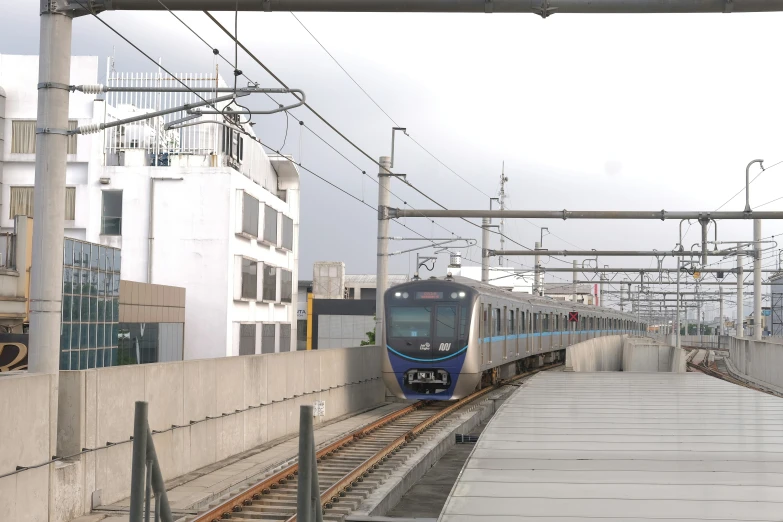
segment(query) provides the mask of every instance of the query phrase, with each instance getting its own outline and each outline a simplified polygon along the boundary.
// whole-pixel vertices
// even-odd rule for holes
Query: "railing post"
[[[313,517],[312,492],[313,480],[314,455],[313,432],[313,407],[309,405],[301,405],[300,411],[299,449],[298,470],[297,505],[297,522],[314,522]],[[318,490],[316,485],[316,495]]]
[[[323,522],[323,512],[320,500],[320,491],[318,474],[316,453],[315,449],[314,432],[311,443],[312,455],[312,484],[311,495],[313,499],[313,505],[314,513],[313,522]]]
[[[150,522],[150,516],[151,494],[151,482],[153,463],[151,460],[147,460],[146,478],[145,493],[145,517],[144,515],[145,522]]]
[[[153,441],[151,432],[148,425],[146,426],[147,434],[147,459],[152,461],[152,486],[157,502],[159,497],[160,505],[160,516],[164,522],[173,522],[170,506],[166,494],[165,485]]]
[[[145,468],[147,460],[148,420],[148,404],[142,400],[135,403],[134,426],[134,434],[132,452],[131,494],[130,499],[129,522],[142,522],[143,516],[145,485]]]

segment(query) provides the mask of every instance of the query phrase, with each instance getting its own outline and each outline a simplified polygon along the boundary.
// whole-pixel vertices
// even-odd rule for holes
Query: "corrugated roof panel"
[[[771,521],[783,518],[783,400],[698,373],[674,374],[544,372],[531,379],[506,401],[485,429],[450,496],[439,520],[443,522],[484,521],[551,521],[640,520],[699,521],[704,520]]]

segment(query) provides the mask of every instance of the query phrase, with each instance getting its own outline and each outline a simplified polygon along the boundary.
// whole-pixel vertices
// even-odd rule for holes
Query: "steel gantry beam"
[[[359,12],[408,12],[431,13],[526,13],[539,15],[545,18],[553,14],[591,14],[614,13],[639,14],[654,13],[720,13],[743,12],[770,12],[783,10],[783,0],[556,0],[381,0],[167,0],[164,6],[172,10],[248,11]],[[87,0],[83,1],[97,11],[108,10],[164,10],[163,4],[157,0]],[[75,8],[79,7],[78,2],[73,2]]]
[[[701,251],[696,252],[682,250],[661,251],[653,250],[649,251],[635,250],[549,250],[545,249],[527,250],[490,250],[488,251],[490,256],[549,256],[608,257],[698,257],[703,255]],[[734,255],[734,251],[723,250],[719,251],[707,251],[706,255],[713,257],[726,257]]]
[[[544,210],[459,210],[437,209],[404,209],[387,207],[388,217],[393,219],[406,217],[415,218],[466,218],[533,219],[560,219],[565,220],[574,219],[609,220],[698,220],[702,219],[721,220],[783,219],[783,211],[673,211],[579,211],[557,210],[552,211]]]

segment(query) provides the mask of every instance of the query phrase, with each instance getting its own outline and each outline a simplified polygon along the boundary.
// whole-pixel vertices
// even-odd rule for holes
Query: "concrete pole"
[[[740,338],[744,336],[743,319],[744,321],[743,298],[743,291],[744,287],[743,282],[744,277],[743,274],[743,262],[744,262],[741,244],[738,244],[737,251],[737,305],[736,335]]]
[[[761,283],[761,233],[762,225],[760,219],[754,219],[754,310],[754,340],[762,340],[762,305],[761,300],[762,296]]]
[[[577,271],[578,265],[576,260],[573,260],[573,300],[576,305],[577,301],[577,289],[578,273]]]
[[[719,294],[720,298],[719,307],[719,314],[718,335],[720,336],[724,335],[724,322],[723,318],[724,312],[723,304],[722,287],[719,287]]]
[[[536,253],[535,257],[534,272],[534,282],[533,295],[541,295],[542,286],[540,281],[541,275],[541,257],[539,253]],[[535,250],[538,251],[541,249],[541,242],[535,242]]]
[[[49,374],[48,455],[57,455],[59,379],[62,285],[62,259],[64,230],[65,190],[67,159],[69,92],[65,86],[70,85],[72,17],[54,11],[58,3],[42,0],[40,14],[39,80],[36,132],[36,151],[34,189],[34,223],[29,302],[29,343],[28,368],[30,373]],[[51,521],[55,518],[55,499],[54,466],[49,466],[48,516]],[[141,483],[143,488],[144,478],[142,474]]]
[[[681,298],[680,289],[681,273],[680,269],[681,267],[680,260],[678,260],[677,280],[677,284],[676,319],[675,323],[676,331],[676,341],[675,345],[677,349],[681,348],[680,318],[681,310]]]
[[[601,274],[600,276],[599,291],[599,299],[596,304],[600,306],[604,304],[603,300],[604,286],[604,282],[606,278],[605,274]]]
[[[482,218],[482,261],[481,280],[484,284],[489,282],[489,258],[488,251],[490,247],[490,229],[489,231],[490,222],[490,218]]]
[[[34,197],[35,201],[30,301],[30,329],[29,372],[59,375],[59,345],[61,322],[62,276],[62,258],[64,226],[66,158],[68,137],[64,133],[68,128],[69,91],[65,88],[52,86],[38,88],[38,103]],[[49,12],[57,3],[44,1],[40,22],[39,84],[50,83],[65,86],[70,85],[71,39],[72,20],[69,16]]]
[[[390,185],[391,175],[389,170],[390,166],[390,157],[382,155],[379,159],[380,166],[378,176],[379,191],[378,198],[379,211],[378,220],[376,300],[376,343],[382,342],[384,325],[384,295],[388,285],[388,251],[389,219],[386,210],[390,202]]]
[[[145,467],[147,463],[147,445],[148,441],[147,437],[148,425],[148,403],[138,400],[135,404],[132,452],[131,486],[129,510],[129,522],[142,522],[143,516],[145,485]]]

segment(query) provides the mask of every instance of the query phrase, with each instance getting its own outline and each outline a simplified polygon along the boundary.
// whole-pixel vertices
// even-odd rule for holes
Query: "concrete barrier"
[[[648,372],[686,372],[684,351],[658,342],[650,338],[630,337],[626,335],[618,335],[597,338],[572,345],[566,349],[566,371],[587,372],[613,371]]]
[[[21,373],[17,375],[0,375],[0,476],[16,471],[17,466],[33,466],[51,460],[51,442],[53,438],[50,429],[49,417],[51,376],[46,375]],[[0,521],[22,520],[33,522],[48,522],[50,508],[49,485],[49,466],[43,466],[0,478]]]
[[[572,345],[566,348],[566,370],[578,372],[617,371],[622,371],[623,349],[623,339],[628,336],[622,335],[595,338]]]
[[[624,339],[623,348],[622,371],[631,372],[667,372],[682,373],[686,371],[684,350],[678,350],[672,346],[660,343],[650,338],[629,338]]]
[[[769,339],[757,341],[751,339],[731,337],[722,337],[721,342],[728,347],[729,357],[734,371],[738,373],[740,377],[746,376],[755,381],[766,384],[778,389],[783,388],[783,339]]]
[[[129,496],[134,403],[140,399],[149,402],[149,421],[165,481],[170,480],[278,438],[298,433],[299,405],[325,401],[325,416],[314,419],[316,425],[383,403],[386,389],[381,379],[381,350],[377,347],[359,347],[319,351],[293,352],[60,372],[57,454],[63,456],[78,454],[85,448],[92,450],[64,461],[0,479],[0,521],[11,520],[64,522],[88,512],[96,501],[105,506]],[[48,376],[25,374],[0,378],[0,473],[14,471],[17,465],[27,466],[49,462]],[[48,499],[53,498],[52,515],[47,519]],[[49,496],[49,472],[53,491]],[[24,509],[24,514],[16,517],[17,509]]]

